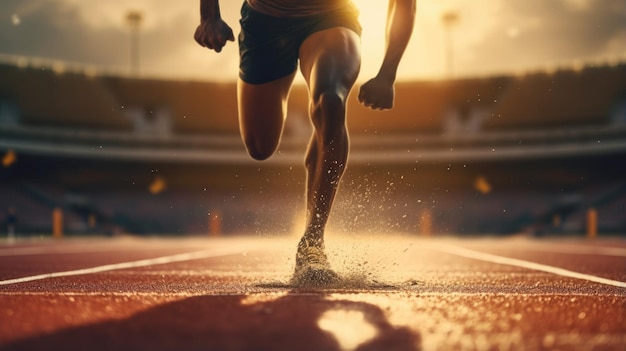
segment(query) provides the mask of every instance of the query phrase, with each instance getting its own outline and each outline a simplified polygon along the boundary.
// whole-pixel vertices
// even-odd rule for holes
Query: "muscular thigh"
[[[353,31],[344,27],[335,27],[314,33],[307,38],[300,47],[300,69],[314,97],[321,92],[330,90],[347,95],[352,87],[359,73],[361,63],[360,44],[360,37]]]
[[[358,22],[358,11],[352,5],[333,12],[307,17],[278,18],[256,12],[244,3],[242,10],[242,31],[239,38],[240,46],[239,113],[242,131],[246,135],[271,133],[279,136],[286,110],[286,102],[295,74],[298,58],[301,62],[301,67],[307,67],[305,77],[308,81],[314,60],[333,84],[339,82],[342,86],[351,86],[356,78],[360,65],[359,49],[361,28]]]
[[[239,37],[240,63],[240,80],[250,84],[263,84],[287,76],[296,71],[302,44],[318,32],[339,27],[350,30],[360,37],[361,28],[358,18],[359,11],[350,1],[343,7],[333,11],[315,15],[298,17],[274,17],[256,11],[244,2],[241,12],[241,31]]]
[[[273,81],[261,84],[249,84],[240,79],[238,82],[238,103],[240,130],[245,139],[252,136],[265,139],[272,142],[277,142],[280,137],[286,113],[286,106],[289,93],[295,74],[295,72],[287,76],[277,79]]]

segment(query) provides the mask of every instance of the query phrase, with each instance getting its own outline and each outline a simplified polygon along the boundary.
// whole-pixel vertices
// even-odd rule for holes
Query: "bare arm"
[[[219,5],[219,0],[200,0],[200,7],[201,21],[195,32],[194,37],[197,43],[204,47],[220,52],[225,45],[227,41],[234,41],[234,36],[231,28],[222,20]]]
[[[416,0],[390,0],[387,18],[387,31],[386,35],[387,43],[385,57],[378,75],[390,80],[395,81],[398,66],[407,46],[413,30],[414,26],[416,6]]]
[[[358,98],[362,104],[373,109],[389,109],[393,107],[394,93],[394,85],[399,64],[407,46],[413,30],[415,20],[416,0],[389,0],[389,5],[387,17],[386,37],[387,41],[385,55],[379,71],[376,76],[361,87]]]
[[[200,0],[200,7],[201,21],[209,19],[216,19],[221,17],[219,2],[219,0]]]

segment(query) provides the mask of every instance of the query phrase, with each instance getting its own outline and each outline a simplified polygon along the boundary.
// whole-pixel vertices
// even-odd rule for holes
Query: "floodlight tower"
[[[446,77],[451,78],[453,74],[453,54],[452,31],[452,27],[458,22],[459,18],[458,14],[453,11],[447,11],[442,16],[442,21],[444,25],[445,29],[445,43],[446,73]]]
[[[138,11],[131,10],[127,12],[125,17],[127,25],[128,25],[131,31],[130,50],[131,75],[135,76],[139,74],[139,32],[143,19],[143,14]]]

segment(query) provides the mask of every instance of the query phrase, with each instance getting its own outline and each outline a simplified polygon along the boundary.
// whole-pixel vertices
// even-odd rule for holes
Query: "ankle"
[[[323,236],[319,235],[310,235],[305,234],[300,240],[298,247],[303,249],[309,247],[319,247],[323,249],[324,247],[324,243]]]

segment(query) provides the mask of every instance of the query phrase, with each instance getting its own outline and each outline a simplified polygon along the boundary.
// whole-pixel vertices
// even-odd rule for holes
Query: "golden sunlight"
[[[368,38],[372,40],[384,40],[385,34],[385,28],[388,2],[384,1],[358,0],[354,0],[354,2],[358,7],[360,11],[360,21],[363,27],[364,34],[367,34]]]
[[[321,315],[318,321],[319,328],[334,336],[339,344],[342,350],[353,350],[363,343],[373,338],[378,334],[378,330],[365,320],[364,312],[360,311],[346,310],[338,309],[336,310],[328,310]]]
[[[417,1],[417,17],[413,36],[405,53],[403,60],[404,64],[400,66],[398,73],[399,79],[406,79],[417,75],[434,77],[443,75],[443,26],[441,22],[441,16],[447,8],[452,8],[455,3],[448,1],[441,2],[437,1]],[[353,0],[360,10],[360,21],[363,28],[362,41],[362,55],[363,55],[361,80],[366,80],[376,73],[384,56],[388,1]],[[423,48],[428,48],[427,52]]]
[[[361,71],[363,74],[361,79],[366,80],[372,77],[377,71],[384,55],[385,41],[385,30],[388,1],[353,0],[360,10],[360,21],[363,28],[362,39],[362,52],[363,58]]]

